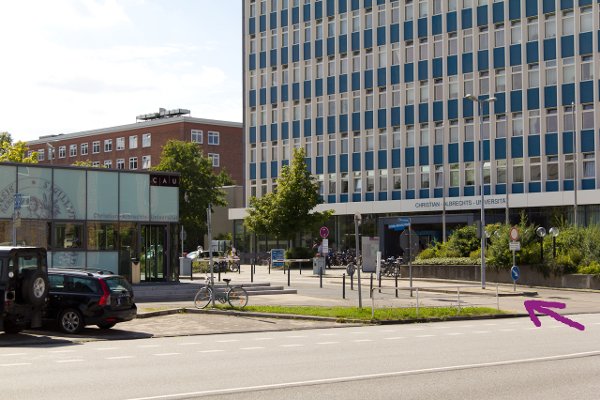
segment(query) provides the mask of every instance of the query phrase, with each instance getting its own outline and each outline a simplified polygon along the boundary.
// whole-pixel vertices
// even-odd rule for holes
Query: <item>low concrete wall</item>
[[[517,283],[523,285],[554,287],[565,288],[588,289],[600,290],[600,276],[595,275],[577,274],[571,274],[560,276],[549,275],[547,278],[533,266],[518,266],[521,272],[521,276]],[[481,281],[480,265],[462,266],[420,265],[413,265],[412,269],[414,278],[428,278],[475,281]],[[498,272],[493,268],[486,268],[486,281],[490,282],[507,283],[512,283],[510,271],[504,270]],[[401,266],[401,277],[409,277],[409,269],[407,265]]]

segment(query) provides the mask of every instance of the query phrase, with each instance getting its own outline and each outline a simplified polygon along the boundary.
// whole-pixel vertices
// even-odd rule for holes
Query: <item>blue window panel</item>
[[[363,44],[363,48],[367,48],[365,49],[372,48],[373,46],[373,33],[372,29],[368,29],[364,31],[363,35],[363,39],[364,43]]]
[[[457,31],[458,24],[457,23],[457,12],[453,11],[446,14],[446,25],[447,31],[448,33]]]
[[[395,107],[391,109],[391,125],[394,126],[399,126],[401,123],[401,116],[400,107]]]
[[[594,96],[594,86],[593,81],[586,81],[580,83],[580,102],[583,103],[589,103],[593,102]]]
[[[328,116],[327,119],[327,132],[328,134],[332,134],[336,132],[335,116]]]
[[[289,16],[288,10],[282,10],[280,14],[280,25],[283,27],[288,26],[288,14]]]
[[[514,183],[510,186],[512,186],[511,192],[516,194],[520,193],[524,193],[524,184],[522,183]]]
[[[551,86],[547,87],[544,87],[544,106],[547,108],[556,107],[557,105],[557,87],[555,86]]]
[[[583,33],[579,33],[579,54],[582,55],[587,54],[591,54],[593,51],[593,37],[592,32],[587,32]]]
[[[560,0],[560,5],[562,10],[567,9],[572,9],[574,6],[574,0]]]
[[[329,155],[327,158],[327,169],[328,173],[335,173],[336,171],[336,156],[334,155]]]
[[[369,193],[365,193],[365,201],[374,201],[374,193],[368,192]]]
[[[300,59],[300,46],[298,45],[293,45],[292,48],[292,61],[294,62],[298,62]]]
[[[582,190],[594,190],[595,188],[595,179],[591,178],[592,179],[582,179],[581,183],[582,187]]]
[[[409,147],[411,148],[405,148],[405,166],[407,167],[411,167],[415,165],[415,156],[414,147]]]
[[[266,66],[266,51],[259,53],[259,67],[261,68],[265,68]]]
[[[429,198],[430,195],[429,190],[430,189],[420,189],[419,192],[419,197],[420,199],[424,199]]]
[[[304,60],[308,60],[311,59],[311,43],[309,42],[307,42],[303,44],[303,58]]]
[[[545,61],[549,60],[553,60],[556,59],[556,39],[554,38],[552,39],[545,39],[543,44],[544,58]]]
[[[255,18],[250,18],[249,21],[249,33],[250,35],[255,34],[256,30],[256,23]]]
[[[348,76],[346,75],[340,75],[339,78],[339,92],[342,93],[347,92],[348,90]]]
[[[352,202],[361,202],[361,194],[359,193],[353,193],[352,196]]]
[[[359,90],[360,88],[360,72],[353,72],[352,75],[352,90]]]
[[[413,22],[411,21],[405,21],[404,24],[404,39],[405,41],[412,40],[413,38]]]
[[[449,197],[459,197],[460,195],[460,188],[456,187],[450,187],[449,190]]]
[[[256,127],[250,127],[249,132],[249,139],[250,143],[256,143]]]
[[[525,9],[525,13],[526,17],[536,16],[538,13],[538,0],[526,0]]]
[[[420,146],[419,149],[419,164],[420,166],[429,165],[429,147],[427,146]]]
[[[574,37],[575,36],[571,35],[569,36],[565,36],[561,37],[561,57],[565,58],[566,57],[570,57],[574,56]]]
[[[300,98],[300,84],[298,83],[293,83],[292,86],[292,96],[293,100],[299,100]]]
[[[531,193],[536,193],[541,192],[541,182],[531,182],[529,183],[528,184],[528,192]]]
[[[315,4],[314,9],[315,7],[315,19],[317,20],[322,19],[323,15],[323,2],[321,1],[317,1]]]
[[[316,41],[315,42],[315,57],[317,58],[321,58],[323,55],[323,40],[318,40]]]
[[[399,65],[395,65],[391,67],[390,72],[391,83],[392,85],[401,83],[400,82],[400,67]]]
[[[474,102],[470,100],[464,99],[463,99],[462,103],[463,113],[463,117],[467,118],[469,117],[473,117],[474,113]]]
[[[479,71],[488,70],[489,68],[489,54],[488,50],[482,50],[477,52],[477,57],[478,61],[477,62],[478,69]],[[494,49],[494,62],[495,64],[496,56],[496,50],[498,49]],[[494,63],[494,67],[496,68],[496,66]]]
[[[348,201],[348,194],[340,194],[340,203],[347,203]]]
[[[261,32],[265,32],[266,30],[266,15],[261,15],[259,18],[259,31]]]
[[[474,161],[475,157],[474,142],[470,141],[472,142],[464,142],[463,145],[463,161],[466,162]]]
[[[439,14],[438,15],[434,15],[431,20],[432,28],[432,35],[435,35],[442,34],[442,16],[443,15]]]
[[[272,161],[270,167],[270,177],[272,178],[276,178],[277,176],[278,167],[277,165],[277,161]]]
[[[494,140],[494,158],[498,160],[506,159],[506,138],[499,138]]]
[[[558,155],[558,134],[554,133],[555,134],[546,134],[544,135],[545,143],[545,154],[548,155]]]
[[[500,194],[506,194],[506,190],[507,190],[506,184],[497,184],[499,185],[495,185],[495,193],[499,195]]]
[[[387,151],[385,150],[379,150],[378,153],[378,168],[381,169],[387,169]]]
[[[533,88],[527,90],[527,109],[530,110],[539,109],[540,107],[539,94],[540,96],[539,89],[540,88]]]
[[[562,100],[561,104],[564,106],[565,105],[569,105],[573,102],[575,102],[575,84],[571,83],[572,84],[563,84],[562,87]]]
[[[509,0],[509,20],[513,20],[520,19],[521,17],[521,0]]]
[[[594,2],[591,0],[579,0],[579,6],[590,5]],[[600,4],[600,1],[599,2]]]
[[[548,192],[557,192],[559,189],[559,182],[557,181],[547,181],[545,191]]]
[[[457,119],[458,117],[458,102],[457,98],[452,100],[448,100],[447,104],[448,106],[448,119]]]
[[[324,161],[322,156],[319,156],[315,158],[315,173],[318,174],[323,174],[324,172],[324,166],[323,168]]]
[[[351,0],[351,10],[358,10],[360,8],[359,4],[359,0]]]
[[[275,12],[271,12],[269,16],[270,21],[269,24],[269,29],[276,29],[277,27],[277,13]]]
[[[249,93],[249,102],[251,107],[255,107],[256,105],[256,90],[251,90]]]
[[[401,167],[401,154],[400,149],[392,149],[391,152],[392,164],[392,168],[397,168]]]
[[[523,157],[523,137],[512,137],[511,140],[511,157],[514,158],[519,158]]]
[[[473,11],[471,8],[467,8],[462,10],[461,15],[462,22],[461,26],[462,30],[472,28],[473,24]]]
[[[547,13],[554,12],[556,9],[556,1],[554,0],[543,0],[542,6],[543,13]]]
[[[315,96],[319,97],[323,95],[323,79],[316,79],[315,82]]]
[[[304,137],[308,137],[312,135],[312,123],[311,125],[312,120],[310,119],[304,119],[303,124]]]
[[[380,109],[378,110],[377,119],[377,124],[378,128],[385,128],[387,125],[387,109]]]
[[[392,43],[396,43],[400,42],[400,25],[398,24],[392,24],[390,27],[390,42]]]
[[[404,81],[407,82],[413,82],[414,80],[414,64],[412,63],[407,63],[409,64],[404,64]]]
[[[289,100],[288,89],[288,85],[284,85],[280,87],[281,95],[281,101],[287,101]]]
[[[475,194],[475,188],[472,186],[465,186],[463,189],[463,195],[466,196],[474,196]]]
[[[323,117],[318,117],[320,118],[315,118],[315,133],[318,135],[322,135],[323,133],[323,126],[324,124]]]
[[[283,122],[281,125],[281,136],[282,140],[284,139],[288,139],[289,137],[289,123],[287,122]]]
[[[459,57],[455,55],[453,56],[448,56],[447,59],[447,74],[450,76],[459,74],[458,73],[458,61],[457,57]]]
[[[513,66],[522,64],[521,48],[521,44],[510,45],[510,65]]]
[[[581,152],[593,152],[594,150],[594,131],[592,130],[586,130],[581,132]]]
[[[426,37],[427,37],[428,33],[428,29],[427,18],[419,18],[417,22],[417,33],[419,38]]]
[[[531,157],[536,157],[541,155],[541,142],[540,135],[530,135],[526,138],[528,138],[528,156]]]
[[[563,153],[568,154],[573,153],[574,149],[573,144],[573,133],[572,131],[570,132],[563,132]]]
[[[256,68],[256,54],[250,54],[249,57],[249,69],[251,70],[255,70]]]
[[[352,171],[360,171],[361,169],[361,153],[355,152],[356,153],[352,153]]]
[[[459,162],[459,147],[458,143],[450,143],[452,144],[448,144],[448,162],[451,163],[455,163]]]
[[[501,114],[506,112],[506,94],[503,92],[495,94],[496,100],[493,105],[495,114]]]
[[[282,167],[289,165],[289,160],[284,159],[281,163]]]
[[[443,145],[439,144],[433,146],[433,163],[436,164],[441,164],[444,162],[444,158]]]
[[[367,129],[372,129],[373,127],[373,111],[367,111],[365,112],[364,121],[364,128]]]
[[[312,161],[311,159],[306,157],[305,159],[304,157],[305,163],[307,166],[307,170],[309,173],[313,173],[312,168]]]
[[[360,50],[360,33],[358,32],[355,32],[351,33],[351,47],[352,51],[355,51]]]
[[[511,91],[510,96],[511,112],[515,112],[522,111],[523,107],[522,106],[522,91],[520,90],[514,90],[516,91]]]
[[[331,38],[327,38],[326,47],[327,45],[327,54],[328,56],[335,55],[335,38],[333,37],[329,37]]]
[[[527,63],[535,63],[539,61],[539,42],[529,42],[527,43],[526,44],[526,59]]]
[[[437,198],[442,198],[444,196],[443,191],[443,189],[439,188],[434,188],[434,197]]]
[[[265,162],[261,162],[260,165],[260,178],[263,179],[267,178],[267,163]]]
[[[433,103],[433,121],[442,121],[444,117],[443,114],[444,105],[443,101],[437,101]]]
[[[392,200],[401,200],[401,192],[399,191],[392,191]]]
[[[277,87],[271,87],[270,90],[270,100],[272,104],[275,103],[277,103]]]
[[[468,73],[473,72],[473,54],[471,53],[465,53],[463,54],[462,55],[462,73]]]
[[[488,24],[488,5],[483,5],[485,6],[481,6],[477,7],[477,26],[484,26]]]
[[[428,64],[427,60],[423,60],[418,62],[418,79],[421,80],[427,80],[428,78]]]
[[[259,91],[259,102],[261,105],[265,105],[266,103],[266,88],[261,88]]]
[[[293,138],[299,138],[300,136],[300,121],[293,121],[292,124],[292,134]]]
[[[345,133],[343,132],[348,132],[348,123],[349,117],[348,119],[348,114],[344,114],[339,116],[339,132]]]
[[[347,35],[340,35],[338,41],[339,53],[342,54],[347,53],[347,51],[348,45],[347,47],[348,40]]]
[[[429,118],[428,107],[428,103],[423,103],[419,104],[419,122],[421,123],[428,122]]]
[[[280,64],[284,65],[288,64],[288,47],[282,47],[280,53]]]
[[[272,123],[270,127],[270,134],[271,132],[270,139],[272,141],[277,141],[278,139],[278,126],[276,123]]]
[[[384,27],[378,27],[376,33],[377,31],[377,46],[381,46],[386,44],[386,28]]]
[[[311,97],[311,81],[304,81],[304,98],[306,99],[310,99]]]
[[[443,58],[436,58],[432,60],[432,74],[434,78],[439,78],[443,76]]]
[[[250,166],[250,178],[251,180],[255,180],[256,178],[256,163],[251,163]]]
[[[334,16],[335,14],[335,0],[326,0],[326,13],[328,17],[330,16]]]
[[[347,12],[347,0],[339,0],[338,3],[338,11],[339,13],[343,13]]]
[[[340,172],[348,172],[348,154],[341,154],[339,160],[339,164]]]
[[[485,139],[483,142],[483,154],[484,160],[490,160],[490,141],[489,139]]]
[[[365,170],[373,170],[374,168],[374,153],[373,151],[369,151],[364,153],[364,156]]]
[[[296,24],[299,23],[299,7],[296,7],[292,8],[292,24]]]
[[[504,21],[504,4],[505,3],[502,2],[498,3],[493,3],[493,8],[492,19],[494,24],[497,23]]]
[[[364,71],[364,88],[368,89],[372,89],[373,87],[373,71],[371,70],[368,70]]]
[[[378,201],[386,201],[388,198],[387,192],[378,192]]]
[[[406,104],[404,113],[405,119],[405,124],[409,125],[413,125],[414,123],[414,114],[415,110],[414,109],[414,105],[407,105]]]
[[[505,50],[502,46],[501,48],[494,48],[493,53],[493,58],[494,58],[493,62],[494,68],[503,68],[505,65]]]
[[[353,112],[352,115],[352,129],[353,131],[357,131],[361,129],[360,122],[360,112]]]
[[[386,84],[386,68],[378,68],[377,71],[377,86],[385,86]]]

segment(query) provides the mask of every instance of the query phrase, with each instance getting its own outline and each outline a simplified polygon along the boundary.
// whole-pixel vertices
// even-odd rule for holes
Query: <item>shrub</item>
[[[316,255],[316,251],[310,248],[304,247],[295,247],[285,250],[285,259],[311,259]],[[301,264],[303,268],[312,266],[312,261],[310,262],[305,262]],[[299,264],[297,263],[292,264],[294,265],[290,264],[291,267],[295,267]]]
[[[417,258],[422,260],[429,259],[436,257],[436,248],[434,247],[430,247],[420,252]]]
[[[592,261],[591,263],[585,266],[581,266],[579,267],[577,272],[581,274],[587,274],[600,275],[600,262],[596,261]]]

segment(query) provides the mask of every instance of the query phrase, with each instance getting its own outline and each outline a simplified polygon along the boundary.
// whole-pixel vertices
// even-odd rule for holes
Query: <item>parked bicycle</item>
[[[248,293],[242,286],[230,286],[231,279],[223,279],[227,286],[225,288],[215,287],[208,275],[206,278],[205,284],[196,294],[194,300],[194,306],[199,309],[203,309],[211,303],[214,295],[215,302],[219,302],[222,304],[229,303],[232,307],[241,308],[246,307],[248,300]]]

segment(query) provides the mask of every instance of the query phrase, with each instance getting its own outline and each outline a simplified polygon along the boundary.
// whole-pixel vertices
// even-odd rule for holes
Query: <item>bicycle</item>
[[[194,306],[199,309],[205,309],[212,301],[214,295],[214,300],[223,304],[228,303],[233,307],[242,308],[246,306],[248,301],[248,293],[242,286],[230,286],[231,279],[223,279],[227,286],[222,290],[219,288],[215,288],[211,281],[210,277],[207,277],[205,283],[207,284],[197,292],[194,299]]]

